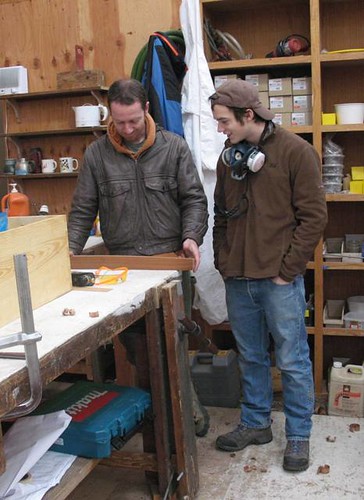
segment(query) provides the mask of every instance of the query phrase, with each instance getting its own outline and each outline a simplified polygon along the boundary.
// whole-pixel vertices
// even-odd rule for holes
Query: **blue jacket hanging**
[[[183,131],[181,105],[181,89],[183,80],[187,67],[184,61],[184,56],[175,43],[166,35],[159,32],[155,32],[149,37],[148,50],[143,73],[142,82],[146,90],[150,106],[149,112],[157,123],[168,130],[183,136]]]

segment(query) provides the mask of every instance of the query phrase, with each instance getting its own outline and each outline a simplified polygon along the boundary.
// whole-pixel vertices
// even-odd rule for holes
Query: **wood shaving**
[[[62,313],[63,316],[74,316],[76,314],[75,309],[69,308],[65,308]]]
[[[326,464],[319,466],[317,470],[317,474],[328,474],[330,471],[330,465]]]
[[[99,311],[92,311],[94,312],[89,312],[89,317],[93,318],[98,317],[99,317]]]
[[[254,465],[245,465],[243,469],[245,473],[246,472],[248,473],[250,472],[258,470],[256,469],[258,468]]]
[[[326,441],[329,442],[335,442],[336,440],[336,436],[330,436],[330,435],[326,437]]]
[[[356,432],[360,431],[360,424],[356,423],[353,423],[349,425],[349,431],[352,432]]]

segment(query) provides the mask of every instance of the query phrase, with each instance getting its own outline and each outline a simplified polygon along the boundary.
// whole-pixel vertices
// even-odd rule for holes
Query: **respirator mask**
[[[265,155],[261,152],[257,146],[252,145],[245,141],[243,141],[226,148],[222,153],[222,160],[225,165],[231,168],[231,177],[236,180],[243,180],[249,171],[255,173],[259,171],[263,167],[265,160]]]

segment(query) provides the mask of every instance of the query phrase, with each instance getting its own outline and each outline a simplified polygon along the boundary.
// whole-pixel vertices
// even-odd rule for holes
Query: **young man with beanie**
[[[218,124],[218,130],[227,136],[225,147],[218,161],[215,194],[215,217],[213,235],[215,266],[224,278],[229,321],[238,347],[242,389],[242,405],[240,423],[233,431],[218,437],[216,443],[218,449],[233,452],[244,449],[248,445],[269,443],[273,438],[271,428],[271,409],[273,396],[270,366],[270,336],[274,342],[276,365],[281,370],[287,444],[284,454],[283,467],[289,471],[303,471],[309,467],[309,443],[314,405],[314,391],[312,371],[304,319],[306,303],[303,275],[324,230],[327,220],[326,204],[320,174],[320,159],[313,146],[300,137],[273,123],[273,113],[261,105],[257,89],[247,81],[238,79],[225,82],[210,98],[213,114]]]

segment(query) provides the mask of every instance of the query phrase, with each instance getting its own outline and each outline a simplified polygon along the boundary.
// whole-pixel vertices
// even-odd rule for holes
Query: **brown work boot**
[[[296,472],[303,471],[307,469],[309,465],[309,440],[288,440],[284,455],[283,466],[284,470]]]
[[[247,446],[253,444],[257,445],[264,444],[271,442],[273,438],[272,434],[271,427],[260,429],[246,427],[244,424],[240,423],[234,430],[226,434],[219,436],[216,441],[216,447],[221,450],[232,452],[242,450]]]

